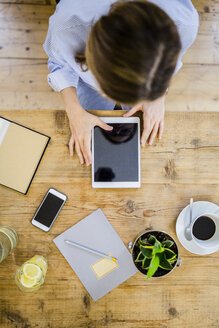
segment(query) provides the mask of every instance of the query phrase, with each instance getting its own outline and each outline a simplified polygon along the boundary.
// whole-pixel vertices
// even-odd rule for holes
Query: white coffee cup
[[[218,211],[214,213],[204,213],[195,218],[192,223],[191,228],[191,233],[193,240],[198,246],[206,249],[207,248],[219,248],[219,211]],[[215,232],[212,237],[206,240],[202,240],[197,238],[193,233],[193,227],[196,221],[202,217],[207,217],[211,219],[214,222],[215,226]]]

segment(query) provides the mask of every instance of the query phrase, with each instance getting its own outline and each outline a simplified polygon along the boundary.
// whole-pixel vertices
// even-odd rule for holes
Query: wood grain
[[[217,0],[192,0],[192,1],[194,5],[200,13],[219,13],[219,1]]]
[[[101,328],[105,327],[114,328],[186,328],[214,328],[218,326],[219,312],[217,298],[219,291],[218,263],[219,256],[218,252],[208,256],[197,256],[187,251],[179,244],[180,255],[183,261],[181,267],[176,269],[172,274],[162,279],[148,281],[139,273],[95,303],[89,296],[79,280],[51,240],[99,207],[101,208],[125,244],[134,239],[139,232],[146,228],[163,229],[176,238],[175,224],[178,214],[188,204],[190,196],[197,200],[207,200],[219,204],[219,140],[218,136],[219,120],[219,113],[167,113],[165,135],[161,142],[156,142],[154,146],[142,149],[142,187],[138,189],[96,190],[91,188],[91,175],[90,168],[79,165],[78,158],[69,158],[67,145],[69,136],[68,121],[64,111],[1,111],[0,115],[28,126],[52,137],[51,141],[40,165],[27,196],[22,195],[6,188],[0,187],[0,223],[10,225],[16,229],[19,235],[19,243],[14,253],[0,264],[0,327],[25,328]],[[24,294],[18,290],[14,282],[14,273],[17,267],[35,254],[42,254],[48,259],[49,267],[44,286],[36,293]],[[29,224],[31,219],[45,193],[52,186],[67,194],[68,200],[55,224],[49,233],[45,233]],[[121,115],[122,111],[108,112],[104,111],[95,113],[99,115]],[[180,127],[175,123],[180,121]]]

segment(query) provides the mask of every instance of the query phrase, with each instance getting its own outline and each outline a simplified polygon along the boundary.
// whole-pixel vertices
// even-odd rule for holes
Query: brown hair
[[[154,100],[163,95],[168,87],[169,83],[174,71],[181,46],[179,35],[176,26],[169,16],[157,6],[149,2],[140,0],[134,1],[120,1],[114,4],[108,15],[104,15],[93,25],[87,41],[85,54],[76,54],[76,61],[81,63],[82,67],[85,63],[94,75],[102,91],[110,98],[119,103],[128,104],[135,104],[143,100]]]

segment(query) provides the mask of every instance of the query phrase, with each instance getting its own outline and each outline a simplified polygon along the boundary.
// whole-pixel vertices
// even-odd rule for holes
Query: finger
[[[135,113],[140,110],[142,111],[142,106],[141,105],[137,105],[135,106],[122,116],[125,117],[129,117],[133,115]]]
[[[85,145],[81,146],[81,152],[84,159],[84,163],[88,166],[89,164],[89,160],[86,153],[84,146]]]
[[[90,165],[92,163],[91,148],[91,138],[92,137],[88,138],[84,141],[84,154],[86,157],[86,165]]]
[[[80,146],[77,140],[75,142],[75,149],[77,153],[80,163],[81,164],[85,163],[84,162],[84,159],[82,154]]]
[[[152,129],[151,126],[150,121],[148,120],[144,120],[144,128],[141,138],[141,143],[143,147],[145,147],[146,142],[150,134]]]
[[[148,144],[149,142],[149,145],[152,145],[157,134],[159,125],[156,123],[154,126],[150,136],[149,140]]]
[[[105,123],[99,119],[98,120],[96,124],[98,126],[107,131],[109,131],[113,130],[113,127]]]
[[[69,149],[70,155],[72,158],[74,151],[73,153],[74,145],[75,141],[73,135],[72,135],[69,141]]]
[[[84,158],[86,165],[88,166],[90,163],[89,150],[90,152],[89,147],[86,143],[87,143],[87,138],[85,138],[80,145],[82,154]]]
[[[83,159],[83,163],[81,164],[86,163],[86,165],[89,165],[89,158],[87,156],[86,149],[85,151],[85,146],[84,146],[86,138],[83,137],[83,135],[78,135],[77,137],[77,141],[79,145],[80,151],[82,155]]]
[[[161,139],[163,134],[164,126],[164,121],[161,121],[159,125],[159,129],[158,138]]]

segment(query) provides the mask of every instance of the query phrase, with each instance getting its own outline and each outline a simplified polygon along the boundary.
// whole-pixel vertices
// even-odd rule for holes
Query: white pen
[[[101,252],[88,247],[75,242],[69,240],[65,240],[65,243],[70,244],[68,245],[74,246],[89,252],[100,256],[103,257],[107,258],[115,262],[117,262],[117,259],[113,257]]]

